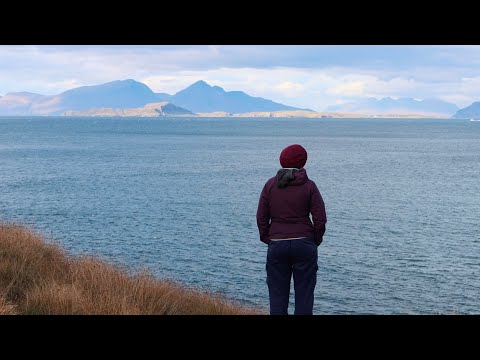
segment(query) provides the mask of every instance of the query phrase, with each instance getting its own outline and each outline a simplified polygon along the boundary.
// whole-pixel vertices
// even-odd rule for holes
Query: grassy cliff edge
[[[0,315],[17,314],[68,314],[145,315],[243,315],[263,314],[262,310],[245,307],[214,294],[198,290],[189,289],[175,282],[157,279],[146,273],[130,274],[127,270],[114,266],[94,257],[84,256],[70,256],[58,245],[46,242],[43,237],[24,226],[0,223]]]

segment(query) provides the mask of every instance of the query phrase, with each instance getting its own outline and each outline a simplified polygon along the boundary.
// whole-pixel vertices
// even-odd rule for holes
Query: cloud
[[[365,83],[362,81],[352,81],[354,82],[349,82],[340,84],[333,87],[334,88],[327,89],[326,93],[329,94],[333,95],[354,96],[360,96],[364,95],[364,89]]]
[[[152,89],[161,92],[165,92],[173,94],[173,93],[177,92],[178,88],[182,86],[182,83],[188,82],[189,80],[175,76],[167,75],[161,75],[157,76],[149,76],[145,78],[141,79],[141,81]]]
[[[439,99],[456,104],[464,104],[464,106],[480,100],[480,97],[476,97],[464,95],[457,95],[453,94],[455,95],[441,95],[440,94]]]
[[[303,93],[304,87],[302,84],[288,81],[285,81],[275,86],[275,89],[282,93],[284,97],[296,97]]]

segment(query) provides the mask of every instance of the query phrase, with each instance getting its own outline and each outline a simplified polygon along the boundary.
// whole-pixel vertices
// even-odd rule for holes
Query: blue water
[[[246,304],[269,308],[265,269],[266,246],[259,241],[255,216],[259,194],[266,180],[278,171],[278,154],[284,147],[293,143],[301,143],[308,151],[307,173],[317,184],[325,200],[328,218],[327,232],[319,249],[319,267],[314,314],[449,314],[480,313],[480,124],[464,120],[416,119],[246,119],[46,118],[0,118],[0,219],[28,224],[61,244],[74,254],[89,253],[135,269],[147,268],[160,278],[171,278],[220,293]]]

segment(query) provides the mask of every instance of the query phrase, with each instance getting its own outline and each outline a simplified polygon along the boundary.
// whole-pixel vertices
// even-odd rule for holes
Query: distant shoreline
[[[271,118],[430,118],[449,119],[449,117],[434,115],[410,114],[384,114],[374,115],[351,113],[314,112],[299,111],[278,111],[274,112],[255,112],[234,114],[218,115],[215,113],[200,113],[196,115],[199,117],[223,117],[246,118],[250,117]]]
[[[113,108],[93,108],[85,110],[69,110],[62,113],[63,116],[82,116],[95,117],[99,116],[108,117],[130,117],[134,116],[143,117],[166,117],[170,116],[175,117],[222,117],[245,118],[390,118],[449,118],[437,113],[429,113],[417,114],[413,113],[403,114],[397,114],[393,113],[381,114],[347,113],[341,112],[321,112],[310,110],[290,110],[268,111],[256,111],[236,113],[232,113],[224,111],[206,112],[194,112],[167,102],[159,102],[157,103],[150,103],[140,108],[117,109]]]
[[[226,115],[206,114],[180,115],[167,114],[165,115],[87,115],[82,114],[68,115],[0,115],[0,119],[5,118],[73,118],[77,117],[84,118],[143,118],[151,119],[174,118],[248,118],[283,119],[287,118],[292,119],[307,119],[305,118],[315,119],[372,119],[376,118],[381,119],[433,119],[446,120],[450,119],[455,120],[462,120],[457,118],[409,114],[410,115],[397,115],[393,114],[383,115],[342,114],[340,114],[329,116],[309,116],[275,115],[271,116],[265,115],[248,115],[240,114]],[[468,118],[464,118],[463,120],[469,120]],[[480,121],[480,120],[470,120],[473,121]]]
[[[116,109],[93,109],[85,111],[69,111],[65,112],[60,116],[70,117],[74,116],[81,117],[147,117],[151,118],[166,117],[188,117],[211,118],[217,117],[226,118],[321,118],[411,118],[430,118],[449,119],[449,117],[432,114],[427,115],[423,114],[379,114],[371,115],[367,114],[351,113],[321,112],[301,110],[287,111],[256,112],[234,113],[230,113],[221,111],[215,112],[195,113],[185,114],[162,112],[151,111],[144,111],[144,109],[128,109],[128,111],[124,111]]]

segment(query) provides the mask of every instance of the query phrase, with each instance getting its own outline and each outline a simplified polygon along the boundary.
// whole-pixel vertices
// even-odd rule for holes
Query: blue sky
[[[354,45],[350,46],[304,45],[236,45],[194,46],[184,45],[153,46],[81,45],[51,46],[31,45],[11,46],[1,45],[0,50],[0,96],[10,92],[24,91],[52,95],[78,86],[93,85],[115,80],[132,79],[146,83],[153,91],[173,94],[198,80],[206,80],[209,84],[223,87],[226,91],[241,90],[253,96],[259,96],[293,106],[321,111],[327,106],[368,97],[410,97],[418,99],[437,98],[454,103],[463,108],[480,99],[480,46],[446,46]]]

